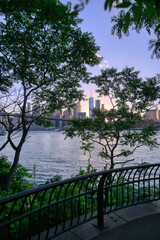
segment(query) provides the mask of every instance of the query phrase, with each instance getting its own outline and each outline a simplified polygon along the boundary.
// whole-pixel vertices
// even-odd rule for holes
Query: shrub
[[[32,186],[32,185],[29,181],[29,180],[27,179],[32,177],[28,172],[29,170],[24,167],[20,164],[18,164],[16,171],[13,176],[9,193],[10,194],[8,195],[13,194],[30,189]],[[10,170],[12,164],[9,162],[7,157],[5,156],[0,156],[0,197],[4,197],[6,193],[5,190],[5,183]]]

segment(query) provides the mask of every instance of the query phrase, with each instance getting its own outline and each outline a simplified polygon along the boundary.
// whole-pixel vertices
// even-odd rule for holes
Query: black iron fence
[[[10,240],[20,239],[37,240],[50,239],[76,226],[97,217],[97,225],[99,228],[103,228],[103,220],[104,214],[126,207],[142,203],[160,199],[160,164],[151,164],[149,165],[142,165],[98,172],[77,177],[46,185],[7,197],[0,200],[0,235],[1,239]]]

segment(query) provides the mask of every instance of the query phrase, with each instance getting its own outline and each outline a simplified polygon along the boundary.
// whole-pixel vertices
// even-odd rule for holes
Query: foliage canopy
[[[94,38],[91,33],[81,31],[79,24],[82,20],[78,18],[78,11],[71,11],[71,4],[64,5],[58,1],[33,1],[34,6],[30,8],[31,1],[23,1],[22,7],[18,5],[14,8],[15,4],[19,3],[19,1],[2,1],[0,7],[4,17],[4,20],[0,22],[1,33],[0,36],[0,48],[1,88],[1,99],[4,99],[1,111],[6,114],[7,121],[0,122],[8,132],[7,141],[2,145],[1,149],[9,143],[15,152],[15,157],[8,180],[6,189],[8,190],[11,179],[19,160],[21,149],[27,137],[31,125],[39,119],[60,109],[73,106],[76,100],[83,100],[83,92],[80,88],[80,81],[87,81],[89,75],[86,65],[92,66],[99,63],[100,59],[96,55],[99,48],[96,44]],[[11,121],[10,116],[17,111],[20,116],[20,121],[16,123]],[[26,107],[28,102],[32,102],[33,109],[31,110]],[[49,5],[51,8],[51,14],[45,15]],[[18,138],[18,143],[14,141],[16,135]],[[4,4],[8,4],[6,9]],[[13,88],[9,88],[12,84]]]
[[[94,112],[95,118],[82,120],[74,120],[70,122],[71,128],[66,132],[66,136],[72,138],[77,135],[81,138],[81,148],[90,153],[95,146],[94,144],[98,144],[102,147],[99,155],[106,163],[110,168],[114,168],[115,164],[120,163],[115,161],[122,157],[124,163],[132,159],[125,158],[129,156],[138,148],[145,145],[151,149],[158,146],[157,141],[155,137],[156,133],[156,128],[152,125],[136,130],[137,123],[143,122],[143,118],[142,114],[154,106],[154,102],[159,98],[159,82],[155,77],[144,80],[138,76],[139,72],[134,70],[134,68],[129,68],[127,67],[120,72],[118,72],[115,68],[103,70],[102,71],[101,75],[92,78],[92,82],[96,84],[98,88],[97,92],[98,92],[100,96],[107,96],[111,104],[111,109],[107,110],[95,109]]]

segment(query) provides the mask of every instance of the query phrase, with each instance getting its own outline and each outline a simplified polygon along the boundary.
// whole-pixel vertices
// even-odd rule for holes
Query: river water
[[[65,135],[61,132],[34,131],[30,131],[29,136],[22,149],[20,159],[20,163],[24,166],[28,168],[33,175],[33,167],[35,163],[36,169],[36,178],[35,182],[39,184],[44,183],[56,175],[62,175],[63,179],[69,178],[74,175],[78,173],[81,168],[85,170],[88,163],[88,154],[84,155],[84,151],[80,149],[80,141],[77,136],[73,139],[68,138],[64,141]],[[146,147],[142,147],[135,152],[130,158],[135,158],[135,162],[130,162],[124,166],[130,165],[134,165],[136,163],[140,163],[143,161],[150,163],[160,163],[160,147],[155,149],[151,151]],[[92,152],[91,161],[92,166],[98,170],[103,170],[105,163],[99,156],[98,158],[98,153],[100,150],[100,146],[97,145],[94,151]],[[0,155],[6,155],[11,162],[13,161],[14,152],[9,144],[4,150],[0,152]],[[0,147],[6,138],[6,136],[0,136]],[[160,131],[157,136],[158,141],[160,144]],[[120,167],[119,163],[116,167]]]

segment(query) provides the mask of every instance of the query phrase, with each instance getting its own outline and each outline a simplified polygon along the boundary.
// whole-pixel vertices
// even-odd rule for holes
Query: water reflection
[[[80,168],[85,169],[88,163],[88,155],[84,155],[84,151],[80,149],[80,142],[78,137],[72,139],[68,138],[64,140],[65,135],[60,132],[46,132],[34,131],[29,133],[29,137],[24,145],[21,152],[20,163],[28,168],[33,172],[33,167],[35,162],[36,168],[36,183],[43,183],[51,178],[55,175],[58,174],[63,176],[63,178],[68,178],[73,175],[79,172]],[[144,161],[150,163],[155,163],[160,162],[159,157],[159,148],[151,151],[146,147],[137,150],[135,154],[130,157],[135,158],[137,163]],[[100,146],[96,146],[96,150],[93,150],[92,155],[91,162],[94,168],[98,170],[102,170],[105,164],[98,156],[98,152],[100,151]],[[11,147],[9,145],[0,153],[7,155],[10,161],[12,161],[14,153]],[[6,137],[7,136],[0,136],[0,145],[2,144]],[[133,162],[127,164],[133,165],[135,163]],[[157,138],[160,140],[160,133]],[[116,167],[121,167],[117,165]],[[121,161],[122,159],[118,160]]]

